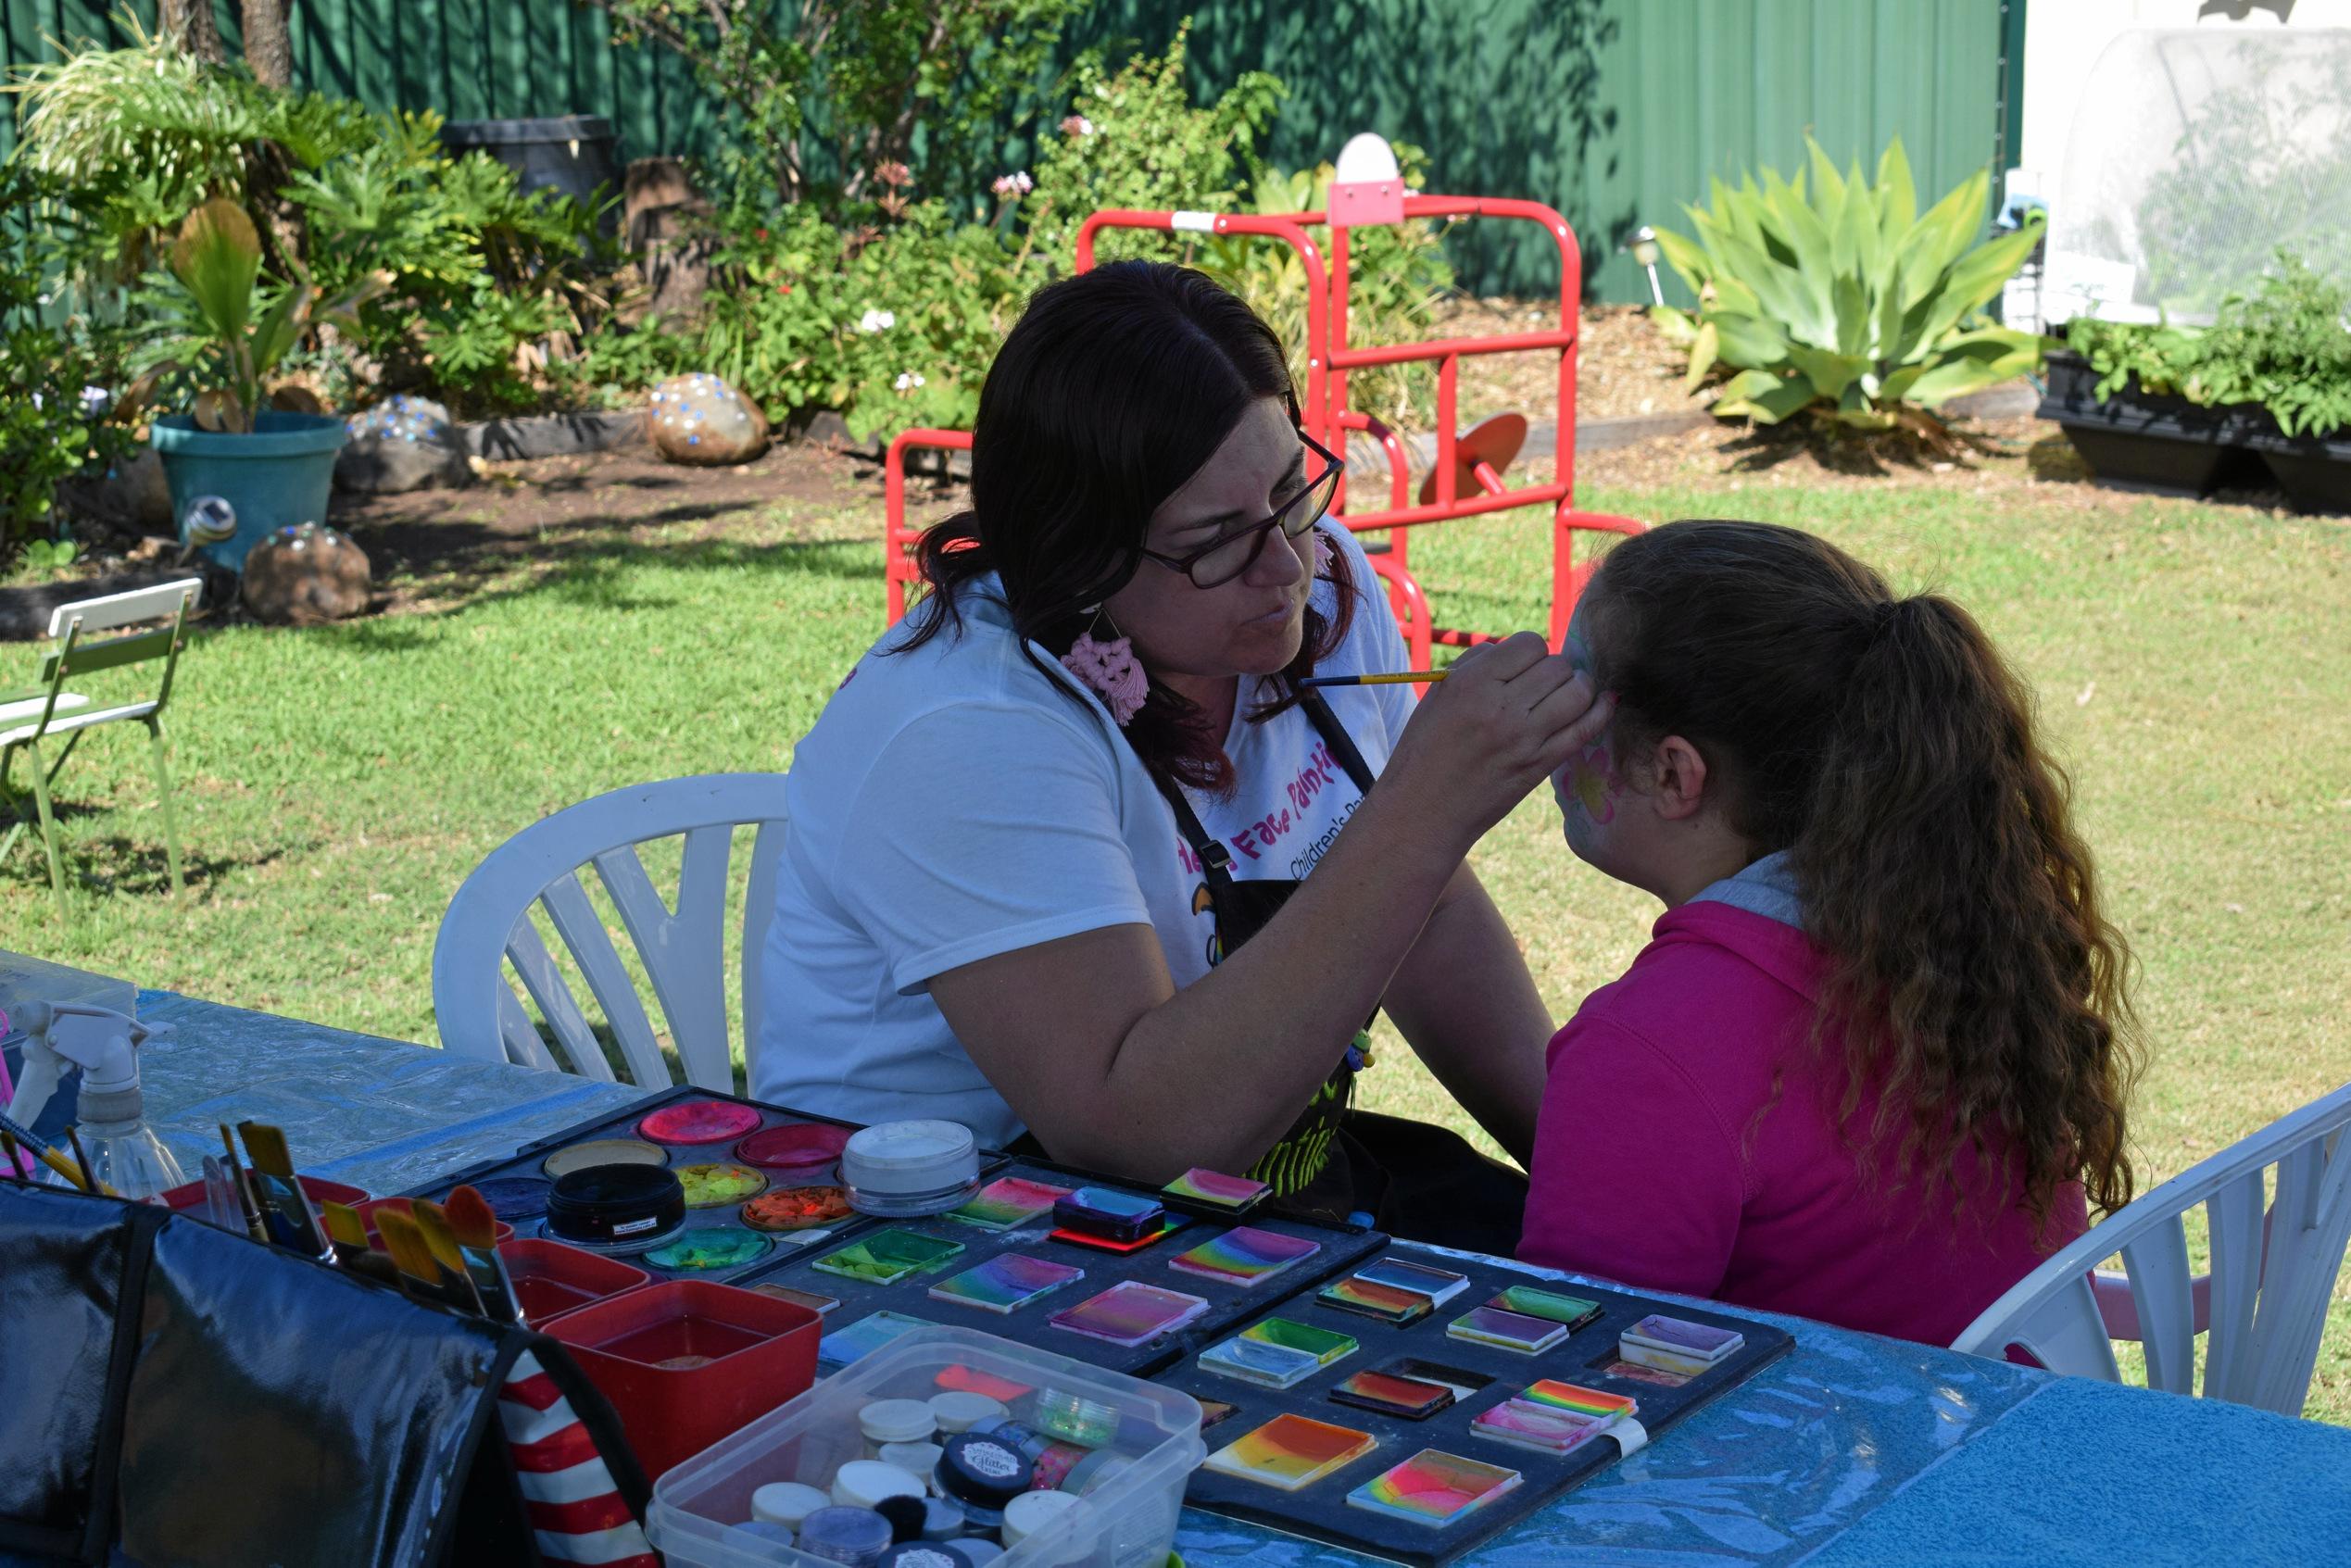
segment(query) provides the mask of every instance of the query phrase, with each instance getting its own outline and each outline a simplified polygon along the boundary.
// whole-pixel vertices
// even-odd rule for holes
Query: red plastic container
[[[360,1188],[325,1179],[297,1173],[298,1183],[315,1207],[325,1202],[334,1202],[358,1207],[370,1202],[370,1195]],[[161,1195],[166,1205],[174,1211],[201,1211],[206,1206],[206,1187],[200,1178],[170,1190]]]
[[[813,1382],[822,1320],[814,1311],[773,1298],[710,1282],[685,1280],[654,1284],[570,1311],[544,1330],[571,1348],[585,1374],[611,1402],[648,1477],[656,1477],[752,1421],[803,1393]]]
[[[497,1249],[504,1261],[524,1316],[532,1326],[544,1329],[556,1317],[647,1285],[650,1278],[648,1273],[615,1260],[547,1239],[528,1238],[501,1241]]]
[[[355,1205],[355,1210],[365,1227],[370,1246],[380,1249],[383,1247],[374,1217],[377,1212],[386,1208],[396,1208],[403,1212],[412,1212],[413,1198],[406,1197],[388,1197],[371,1199]],[[495,1221],[494,1245],[501,1246],[513,1239],[516,1234],[512,1226],[502,1221]]]

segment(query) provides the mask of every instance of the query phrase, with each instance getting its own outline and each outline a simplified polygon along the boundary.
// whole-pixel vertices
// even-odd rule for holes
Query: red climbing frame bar
[[[885,469],[886,493],[886,574],[888,623],[893,625],[906,614],[908,587],[921,580],[913,551],[923,531],[907,526],[905,505],[905,454],[914,448],[970,451],[973,445],[972,433],[914,427],[900,433],[887,447]]]
[[[1301,411],[1307,435],[1339,452],[1350,431],[1369,433],[1380,445],[1389,470],[1388,506],[1376,511],[1348,511],[1348,483],[1342,477],[1333,513],[1351,531],[1386,533],[1387,542],[1367,544],[1372,564],[1386,583],[1415,666],[1427,667],[1432,641],[1465,646],[1488,634],[1433,626],[1426,595],[1407,566],[1411,528],[1536,505],[1552,508],[1553,592],[1549,640],[1557,648],[1594,564],[1575,561],[1577,533],[1634,533],[1644,526],[1630,519],[1577,510],[1573,502],[1576,359],[1581,276],[1579,247],[1564,218],[1543,204],[1521,200],[1430,195],[1405,198],[1404,219],[1490,218],[1538,223],[1549,233],[1560,262],[1558,325],[1541,331],[1357,347],[1348,344],[1349,229],[1319,211],[1279,215],[1106,209],[1086,219],[1075,241],[1076,271],[1092,269],[1098,232],[1109,227],[1211,235],[1249,235],[1281,241],[1299,257],[1307,279],[1307,372]],[[1558,356],[1554,481],[1512,488],[1482,462],[1472,470],[1477,493],[1458,495],[1458,377],[1462,358],[1504,352],[1553,352]],[[1348,371],[1374,366],[1429,362],[1438,365],[1439,392],[1433,492],[1427,503],[1413,504],[1403,446],[1384,424],[1346,406]],[[888,448],[886,474],[888,602],[892,622],[904,614],[907,586],[919,577],[911,551],[920,533],[906,525],[904,453],[914,446],[969,450],[969,433],[918,429],[903,433]],[[1329,230],[1328,257],[1308,230]]]

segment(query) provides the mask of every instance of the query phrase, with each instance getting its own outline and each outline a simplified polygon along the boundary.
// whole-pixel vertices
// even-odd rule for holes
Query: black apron
[[[1352,1109],[1354,1077],[1368,1063],[1368,1019],[1294,1124],[1248,1174],[1273,1186],[1268,1210],[1324,1223],[1340,1223],[1363,1213],[1391,1235],[1507,1256],[1517,1247],[1527,1191],[1525,1175],[1480,1155],[1461,1136],[1442,1128]],[[1301,885],[1296,879],[1235,879],[1229,849],[1207,832],[1178,786],[1160,779],[1180,834],[1200,863],[1215,922],[1219,958],[1227,957],[1264,928]],[[1301,693],[1299,705],[1360,793],[1367,797],[1377,778],[1319,691]]]

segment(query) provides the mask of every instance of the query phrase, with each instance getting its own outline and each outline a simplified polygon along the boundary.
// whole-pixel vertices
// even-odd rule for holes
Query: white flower
[[[860,319],[859,331],[868,334],[891,329],[895,324],[895,315],[890,311],[867,308]]]
[[[1025,170],[1018,170],[997,178],[992,183],[991,189],[998,197],[1016,198],[1031,192],[1034,187],[1033,178]]]
[[[908,371],[899,373],[896,379],[894,384],[897,391],[902,394],[926,385],[926,379],[918,372]]]

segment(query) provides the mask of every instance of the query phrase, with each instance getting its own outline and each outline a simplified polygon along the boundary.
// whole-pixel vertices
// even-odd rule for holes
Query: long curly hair
[[[961,625],[962,592],[988,573],[997,574],[1016,631],[1058,659],[1095,621],[1093,610],[1140,570],[1150,515],[1212,457],[1256,399],[1279,398],[1297,421],[1297,403],[1280,341],[1249,305],[1197,270],[1165,263],[1122,260],[1044,286],[1000,346],[984,383],[974,433],[971,508],[927,529],[918,546],[918,566],[931,591],[911,613],[910,633],[891,649],[904,652]],[[1200,707],[1154,680],[1125,734],[1153,773],[1219,794],[1234,787],[1233,765]],[[1321,571],[1336,590],[1332,614],[1308,604],[1301,649],[1283,672],[1286,694],[1251,708],[1249,720],[1260,722],[1295,704],[1295,684],[1342,643],[1357,596],[1344,552]]]
[[[1806,935],[1831,960],[1814,1046],[1841,1025],[1844,1041],[1839,1123],[1846,1136],[1885,1158],[1863,1163],[1866,1178],[1895,1190],[1912,1179],[1945,1185],[1963,1207],[1951,1156],[1964,1144],[1984,1156],[1996,1137],[2021,1162],[2022,1201],[2043,1227],[2059,1186],[2079,1178],[2092,1204],[2109,1212],[2131,1200],[2135,1177],[2126,1146],[2126,1103],[2142,1059],[2126,941],[2104,915],[2091,853],[2072,822],[2070,780],[2035,734],[2032,694],[1964,608],[1935,593],[1897,598],[1878,573],[1828,543],[1796,529],[1749,521],[1675,521],[1617,546],[1592,581],[1587,635],[1601,683],[1620,694],[1612,742],[1619,756],[1642,756],[1667,734],[1691,741],[1724,786],[1729,821],[1758,855],[1784,850],[1804,897]]]

